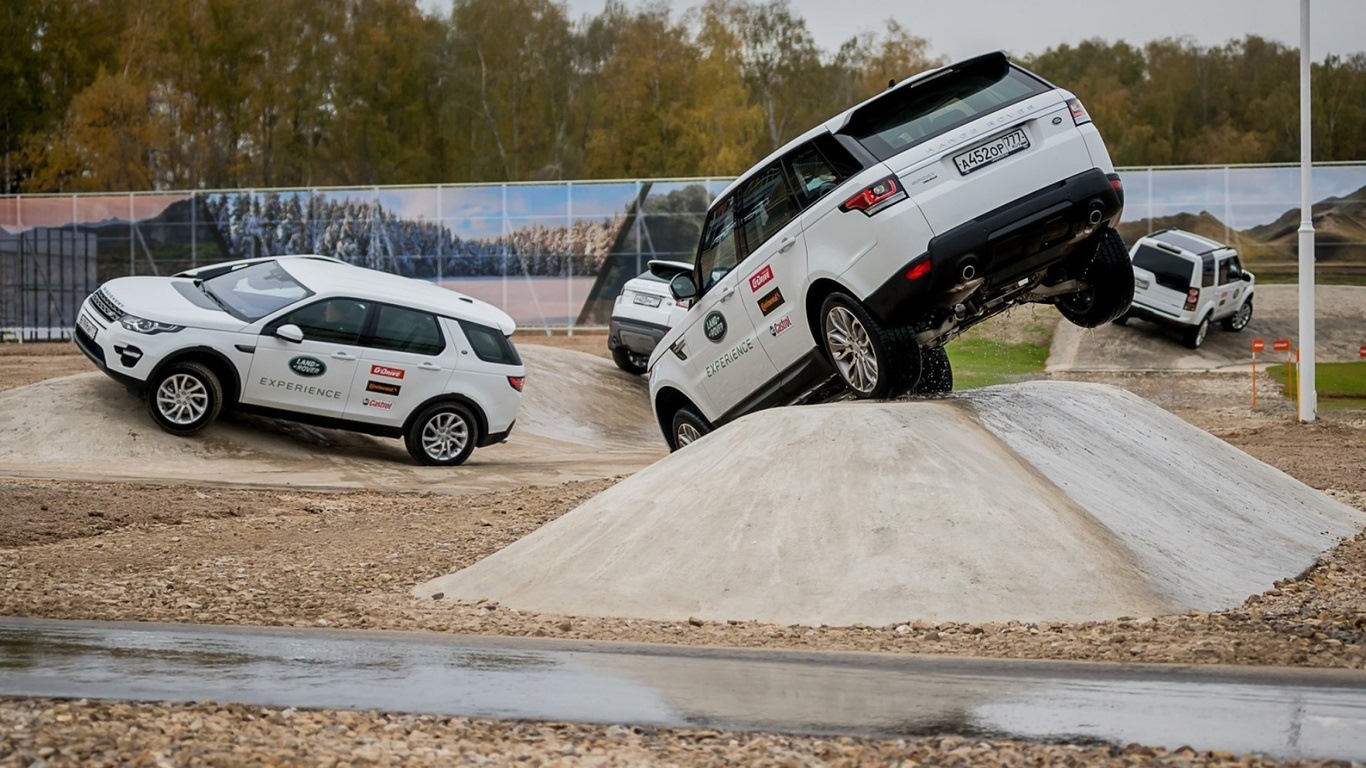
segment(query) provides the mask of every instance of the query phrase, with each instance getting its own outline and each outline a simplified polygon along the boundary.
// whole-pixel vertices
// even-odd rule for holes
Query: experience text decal
[[[710,364],[706,367],[706,376],[711,377],[753,349],[754,344],[753,339],[745,339],[738,344],[715,361]]]
[[[282,389],[288,392],[297,392],[312,397],[335,400],[340,399],[342,394],[340,390],[324,388],[301,384],[294,382],[261,377],[259,381],[260,386],[275,389]]]

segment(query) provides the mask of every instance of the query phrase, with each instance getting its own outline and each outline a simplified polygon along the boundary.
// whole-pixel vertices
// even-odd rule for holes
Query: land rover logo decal
[[[708,339],[714,342],[720,342],[726,334],[727,330],[727,324],[724,316],[718,311],[712,311],[706,317],[704,321],[704,332]]]
[[[298,375],[306,377],[314,377],[322,375],[326,372],[326,367],[324,363],[316,358],[305,356],[298,356],[289,361],[289,368]]]

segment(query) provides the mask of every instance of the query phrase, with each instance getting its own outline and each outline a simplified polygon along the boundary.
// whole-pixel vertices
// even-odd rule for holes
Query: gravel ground
[[[523,614],[488,603],[415,600],[407,595],[410,585],[460,569],[512,542],[616,482],[606,479],[466,496],[384,493],[311,493],[202,487],[22,480],[0,485],[0,614],[14,616],[397,629],[734,646],[933,653],[1006,657],[1197,663],[1272,664],[1366,668],[1366,533],[1344,543],[1305,573],[1229,611],[1081,624],[925,624],[912,621],[880,627],[814,627],[689,621],[674,623]],[[477,764],[522,761],[556,765],[922,765],[1271,765],[1230,755],[964,739],[861,740],[523,723],[341,712],[284,712],[242,706],[121,704],[0,699],[0,765]],[[1366,413],[1329,411],[1314,425],[1294,424],[1287,403],[1271,399],[1254,412],[1247,402],[1245,376],[1111,373],[1083,377],[1124,386],[1335,497],[1366,510]],[[75,350],[16,353],[11,345],[0,345],[0,389],[31,383],[34,364],[49,377],[87,369]],[[560,342],[593,348],[594,339],[580,334]]]

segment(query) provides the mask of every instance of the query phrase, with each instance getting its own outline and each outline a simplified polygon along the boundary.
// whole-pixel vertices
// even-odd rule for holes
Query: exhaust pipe
[[[1089,215],[1088,220],[1093,227],[1097,225],[1101,222],[1103,215],[1102,211],[1099,209],[1092,209]]]
[[[976,276],[976,266],[970,262],[963,266],[961,274],[963,280],[970,280]]]

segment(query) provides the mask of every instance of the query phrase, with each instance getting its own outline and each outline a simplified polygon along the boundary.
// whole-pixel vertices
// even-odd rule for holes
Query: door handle
[[[729,301],[734,295],[736,291],[736,287],[730,287],[722,293],[720,297],[720,301],[723,302]]]
[[[424,362],[420,364],[419,363],[418,368],[423,370],[436,371],[440,370],[440,366],[437,365],[430,362]]]
[[[358,358],[348,353],[339,351],[332,354],[331,357],[335,359],[342,360],[354,360]]]
[[[780,244],[777,250],[779,254],[787,252],[795,245],[796,239],[791,237],[783,239]]]

